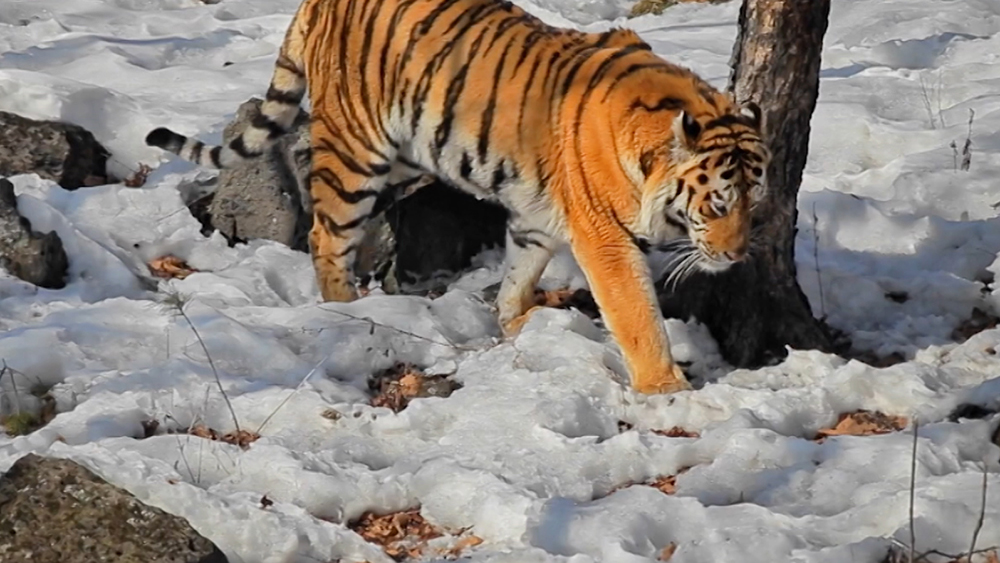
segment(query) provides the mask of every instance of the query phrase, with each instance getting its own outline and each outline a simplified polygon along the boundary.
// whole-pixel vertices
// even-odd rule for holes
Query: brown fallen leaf
[[[676,480],[678,476],[688,471],[692,467],[683,467],[678,470],[676,474],[660,476],[644,482],[632,481],[627,482],[612,489],[608,492],[608,496],[623,489],[637,485],[646,485],[657,489],[665,494],[672,495],[676,493]]]
[[[591,318],[596,318],[600,316],[598,307],[590,291],[581,288],[574,290],[569,289],[547,290],[536,290],[533,299],[536,306],[555,308],[575,308],[586,315]]]
[[[462,536],[452,547],[450,547],[444,555],[457,558],[462,555],[462,552],[469,548],[477,546],[483,543],[483,539],[474,535]]]
[[[167,255],[151,261],[148,266],[152,275],[163,278],[172,278],[183,279],[199,270],[190,267],[184,260],[172,255]]]
[[[818,431],[816,439],[821,441],[830,436],[848,435],[853,436],[865,436],[889,433],[902,430],[908,425],[908,418],[900,416],[892,416],[877,412],[860,410],[855,412],[841,414],[835,427],[828,429],[822,429]]]
[[[200,437],[214,441],[219,441],[237,446],[244,450],[248,448],[250,444],[260,438],[259,434],[243,429],[236,431],[232,431],[222,434],[213,429],[203,425],[195,425],[189,429],[187,433],[194,436]]]
[[[675,426],[667,430],[652,430],[652,433],[670,438],[686,437],[687,438],[699,438],[700,436],[699,432],[688,431],[679,426]]]
[[[368,383],[374,394],[370,402],[372,406],[389,408],[395,412],[401,412],[413,399],[427,397],[446,397],[461,386],[447,377],[436,375],[432,376],[424,373],[416,367],[410,364],[400,363],[373,376]]]
[[[671,542],[661,550],[658,556],[658,560],[665,562],[670,560],[673,556],[678,546],[675,543]]]
[[[426,521],[422,516],[418,507],[409,510],[380,515],[369,512],[364,513],[359,519],[348,527],[360,535],[367,541],[380,546],[388,556],[398,561],[421,557],[428,541],[443,536],[443,532]]]
[[[647,484],[668,495],[672,495],[676,493],[676,483],[677,475],[660,476]]]
[[[152,169],[148,164],[140,164],[137,170],[136,170],[127,178],[123,182],[125,186],[133,188],[140,187],[145,184]]]

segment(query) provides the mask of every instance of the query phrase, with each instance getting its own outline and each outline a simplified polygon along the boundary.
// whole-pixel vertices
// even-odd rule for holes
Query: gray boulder
[[[238,167],[221,171],[218,180],[218,186],[208,208],[211,225],[231,241],[245,241],[259,238],[277,241],[298,249],[305,249],[307,232],[311,225],[304,214],[299,183],[298,170],[288,167],[294,156],[291,151],[301,135],[306,135],[308,128],[304,126],[309,116],[302,110],[295,122],[294,131],[280,139],[271,150],[259,158],[250,160]],[[243,131],[260,109],[261,100],[254,98],[240,105],[234,120],[224,128],[223,141],[228,143]]]
[[[68,263],[67,258],[60,240],[55,232],[40,234],[32,231],[30,222],[19,215],[13,183],[0,177],[0,267],[15,276],[35,285],[47,288],[56,289],[64,287]]]
[[[107,183],[106,161],[110,153],[85,129],[76,125],[52,121],[33,120],[11,113],[0,111],[0,167],[0,177],[28,173],[35,173],[42,177],[56,182],[64,188],[70,190],[85,186],[100,185]]]
[[[185,520],[144,504],[125,491],[112,486],[85,468],[70,461],[28,454],[18,460],[0,480],[0,563],[30,562],[39,563],[227,563],[227,558],[214,544],[193,530]]]

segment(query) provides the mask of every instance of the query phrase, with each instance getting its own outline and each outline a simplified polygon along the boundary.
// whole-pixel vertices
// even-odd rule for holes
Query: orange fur
[[[228,148],[206,148],[175,134],[162,133],[151,143],[221,165],[258,154],[279,130],[306,82],[312,105],[312,194],[314,222],[310,240],[319,287],[325,300],[348,301],[357,298],[350,265],[365,222],[371,217],[378,194],[399,178],[430,173],[478,196],[499,201],[511,211],[507,272],[498,299],[501,324],[509,325],[530,307],[532,290],[556,246],[567,242],[585,273],[609,329],[622,350],[635,388],[644,392],[671,392],[689,387],[682,371],[673,363],[644,251],[689,235],[696,252],[687,263],[718,271],[746,256],[750,238],[750,210],[763,184],[769,156],[760,139],[760,112],[755,106],[740,107],[689,71],[661,60],[633,31],[619,30],[591,34],[547,26],[512,4],[498,0],[304,0],[287,34],[260,122],[256,122]]]

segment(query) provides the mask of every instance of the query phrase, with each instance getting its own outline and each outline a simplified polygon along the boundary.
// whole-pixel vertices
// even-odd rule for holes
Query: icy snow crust
[[[228,0],[209,7],[193,0],[4,0],[0,13],[0,109],[84,125],[115,153],[111,171],[123,175],[140,162],[160,164],[142,189],[111,185],[69,192],[34,176],[13,177],[22,210],[39,230],[58,232],[71,258],[71,284],[61,291],[38,290],[0,273],[0,358],[25,375],[2,380],[3,409],[36,407],[26,388],[51,384],[61,412],[48,426],[26,437],[0,437],[0,472],[29,451],[77,460],[149,503],[186,518],[236,562],[391,561],[344,525],[367,510],[392,511],[420,505],[427,520],[453,530],[467,528],[486,542],[468,552],[471,562],[653,562],[663,547],[676,541],[675,562],[877,562],[892,538],[908,539],[908,486],[911,438],[907,433],[810,441],[816,430],[834,424],[838,413],[864,408],[920,419],[916,498],[917,549],[965,550],[978,515],[981,469],[985,461],[992,491],[1000,491],[1000,450],[989,444],[990,421],[947,422],[947,413],[961,401],[997,406],[1000,330],[987,330],[958,346],[949,333],[975,306],[990,308],[999,295],[982,281],[1000,270],[1000,189],[1000,4],[989,0],[836,1],[827,38],[808,166],[800,198],[798,253],[801,282],[813,305],[862,348],[904,354],[908,362],[883,370],[817,353],[795,352],[781,365],[753,371],[727,368],[701,325],[667,321],[674,351],[703,387],[673,396],[640,397],[623,386],[619,355],[594,323],[574,311],[538,312],[514,342],[500,343],[493,310],[476,292],[499,279],[495,254],[438,299],[374,295],[351,304],[320,304],[308,256],[264,240],[229,249],[219,236],[204,238],[180,195],[209,174],[143,145],[147,130],[163,124],[214,142],[240,102],[263,93],[295,0]],[[633,27],[661,54],[725,85],[738,4],[677,6],[660,15],[623,20],[628,2],[539,0],[525,7],[552,23],[598,30],[617,24]],[[400,414],[367,405],[367,376],[399,360],[451,375],[464,386],[449,398],[418,399]],[[243,428],[256,429],[290,396],[248,451],[182,434],[141,438],[146,419],[177,429],[197,421],[223,432],[234,428],[200,344],[167,295],[183,295],[187,315],[203,337]],[[134,276],[144,262],[169,252],[203,271],[147,291]],[[955,172],[950,143],[965,141],[969,110],[975,110],[972,171]],[[571,259],[563,255],[545,273],[548,286],[584,284]],[[673,497],[640,485],[609,493],[618,486],[685,469]],[[1000,503],[990,502],[979,545],[1000,545]],[[650,432],[678,425],[701,438],[667,438]]]

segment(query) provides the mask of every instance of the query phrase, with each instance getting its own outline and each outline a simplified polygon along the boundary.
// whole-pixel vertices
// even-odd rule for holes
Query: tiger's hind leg
[[[354,268],[357,253],[366,235],[366,226],[376,211],[376,201],[386,184],[390,167],[387,163],[363,165],[342,151],[314,150],[310,186],[314,223],[309,235],[309,243],[318,285],[324,301],[348,302],[358,298]]]
[[[498,320],[506,336],[511,336],[517,333],[526,320],[533,304],[534,290],[544,270],[552,256],[554,243],[550,237],[538,230],[521,227],[512,222],[508,227],[506,238],[506,249],[505,272],[497,298]]]

